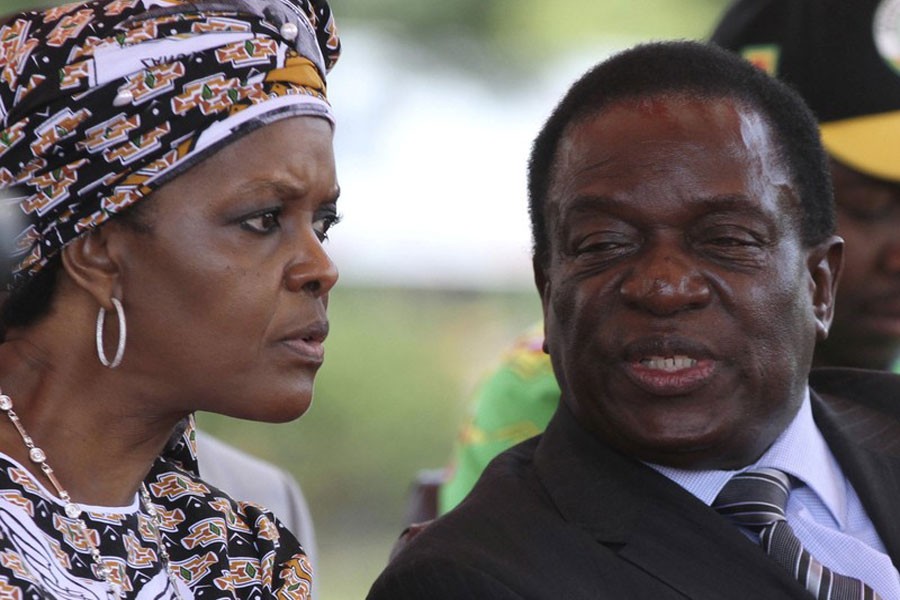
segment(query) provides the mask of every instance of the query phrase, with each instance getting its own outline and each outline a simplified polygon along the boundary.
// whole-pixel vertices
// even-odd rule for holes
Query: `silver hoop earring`
[[[99,311],[96,324],[96,345],[98,357],[102,365],[111,369],[118,367],[121,363],[123,358],[126,342],[126,324],[124,310],[120,301],[116,298],[112,296],[111,301],[114,306],[118,320],[119,330],[118,342],[115,355],[111,362],[108,360],[104,350],[103,335],[104,326],[106,311],[102,306]]]

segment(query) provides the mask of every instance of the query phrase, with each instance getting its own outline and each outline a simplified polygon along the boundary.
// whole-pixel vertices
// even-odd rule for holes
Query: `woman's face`
[[[310,405],[314,378],[324,358],[323,344],[328,328],[326,314],[327,296],[337,279],[337,270],[322,246],[329,228],[336,220],[336,200],[338,195],[332,147],[332,129],[324,119],[299,116],[273,123],[244,136],[156,191],[147,201],[149,233],[118,228],[122,299],[127,317],[128,340],[122,369],[127,369],[160,413],[205,410],[241,418],[277,422],[299,417]]]

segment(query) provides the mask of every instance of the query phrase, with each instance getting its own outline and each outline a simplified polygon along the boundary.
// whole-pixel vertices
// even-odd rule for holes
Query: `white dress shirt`
[[[805,484],[796,486],[791,492],[786,509],[786,519],[803,545],[817,560],[837,573],[855,577],[865,582],[887,600],[900,600],[900,577],[852,485],[845,476],[813,419],[808,390],[796,417],[758,461],[739,471],[690,471],[650,464],[656,470],[684,488],[709,506],[730,478],[737,473],[760,467],[775,468],[794,476]],[[758,542],[758,534],[744,530],[749,537]]]

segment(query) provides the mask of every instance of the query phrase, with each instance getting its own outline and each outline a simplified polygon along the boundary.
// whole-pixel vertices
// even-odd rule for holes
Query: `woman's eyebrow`
[[[264,193],[270,193],[275,196],[282,199],[298,198],[306,195],[309,190],[309,186],[302,184],[296,184],[286,180],[278,179],[253,179],[238,185],[235,189],[235,194],[242,195]],[[339,186],[335,186],[334,192],[322,203],[336,203],[340,195],[341,191]]]

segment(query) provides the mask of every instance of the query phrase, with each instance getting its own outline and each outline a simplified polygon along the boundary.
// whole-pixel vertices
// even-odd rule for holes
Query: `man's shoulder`
[[[816,369],[810,374],[810,385],[814,392],[813,414],[819,427],[832,447],[842,439],[852,440],[853,444],[871,451],[878,455],[900,457],[900,375],[884,372],[842,368]]]
[[[552,506],[535,473],[532,458],[539,438],[533,438],[515,446],[497,456],[488,466],[469,495],[455,508],[434,522],[412,540],[406,548],[392,561],[391,570],[403,570],[414,564],[417,570],[423,564],[447,565],[446,557],[455,557],[461,564],[476,554],[489,563],[494,560],[504,561],[502,557],[512,550],[508,541],[516,540],[517,552],[529,553],[529,543],[526,539],[536,524],[543,520],[542,516],[554,512]]]
[[[809,378],[810,386],[822,399],[829,408],[840,411],[846,410],[850,407],[859,407],[882,413],[888,416],[900,417],[900,374],[882,371],[848,368],[821,368],[812,370]]]
[[[498,527],[507,521],[513,522],[523,519],[548,508],[549,500],[540,483],[534,467],[534,453],[541,439],[537,436],[516,445],[501,453],[490,462],[470,493],[459,506],[437,521],[433,529],[437,532],[444,530],[451,534],[463,530],[472,531],[481,530],[484,526]]]
[[[372,586],[367,600],[449,600],[459,598],[519,599],[524,597],[521,584],[539,570],[542,555],[539,540],[534,536],[535,529],[546,529],[537,524],[545,519],[549,510],[544,502],[530,462],[533,440],[529,440],[504,452],[492,461],[468,496],[455,508],[435,521],[413,539],[392,561]]]
[[[570,588],[591,589],[605,566],[608,570],[614,560],[597,558],[606,551],[586,530],[566,520],[547,491],[534,463],[535,453],[542,439],[536,437],[512,447],[493,460],[466,499],[415,537],[393,560],[373,588],[372,600],[384,598],[453,598],[464,597],[515,598],[586,597]]]
[[[494,600],[520,600],[524,597],[478,566],[457,560],[453,557],[435,557],[423,556],[408,560],[401,564],[393,564],[380,575],[373,585],[366,600],[456,600],[460,598],[482,598]]]

